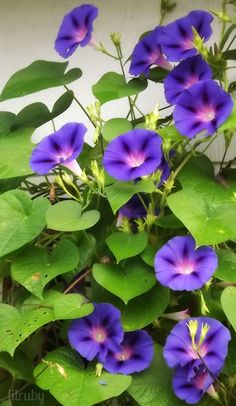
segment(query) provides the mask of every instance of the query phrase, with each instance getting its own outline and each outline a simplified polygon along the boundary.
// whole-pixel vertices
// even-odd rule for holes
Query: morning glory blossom
[[[181,134],[186,136],[189,138],[193,138],[198,133],[204,131],[204,136],[212,135],[229,116],[233,108],[233,101],[231,96],[226,92],[213,80],[206,80],[194,84],[186,90],[183,91],[179,97],[177,104],[174,109],[173,115],[176,127]]]
[[[162,31],[162,27],[156,27],[155,29],[146,35],[138,42],[133,51],[131,57],[131,64],[129,69],[129,73],[134,76],[137,76],[141,74],[148,75],[152,65],[157,65],[165,69],[170,70],[172,69],[172,67],[167,60],[163,54],[159,41],[159,36]]]
[[[171,239],[156,253],[155,260],[155,270],[157,279],[163,286],[167,286],[173,290],[185,290],[190,291],[201,288],[211,277],[216,269],[218,264],[218,257],[212,248],[207,246],[203,246],[196,249],[195,240],[190,236],[178,236]]]
[[[162,162],[162,157],[163,155],[161,147],[162,141],[161,137],[153,131],[142,129],[135,129],[119,136],[109,143],[104,153],[103,164],[108,174],[119,180],[124,181],[134,180],[143,176],[149,175],[156,171]]]
[[[143,330],[137,330],[137,331],[125,333],[124,338],[121,344],[121,349],[118,351],[109,351],[104,363],[104,368],[111,373],[119,373],[127,375],[132,373],[139,372],[149,367],[152,361],[153,357],[153,342],[151,338],[147,332]]]
[[[184,17],[178,19],[171,23],[164,26],[160,34],[159,41],[163,52],[169,61],[179,61],[188,57],[194,56],[197,52],[197,50],[194,46],[193,42],[194,38],[192,27],[197,31],[199,35],[205,42],[209,39],[212,33],[211,24],[213,17],[209,12],[201,10],[194,10]]]
[[[78,46],[83,47],[87,45],[91,39],[93,28],[93,20],[97,17],[98,13],[98,9],[93,5],[88,4],[84,4],[75,8],[65,15],[62,21],[55,43],[55,49],[63,58],[67,58],[73,54]]]
[[[67,123],[57,131],[43,138],[32,152],[30,163],[31,169],[38,174],[46,174],[59,165],[61,165],[68,168],[77,175],[81,175],[82,171],[76,160],[82,150],[84,142],[84,136],[87,130],[87,128],[81,123]]]
[[[172,70],[164,80],[164,84],[165,96],[168,103],[172,104],[176,104],[181,93],[195,83],[204,80],[212,79],[212,71],[209,65],[204,60],[200,55],[196,55],[181,62]]]
[[[92,314],[85,317],[73,320],[68,331],[68,337],[71,347],[75,349],[80,355],[90,361],[97,357],[100,362],[104,362],[109,350],[112,351],[119,351],[121,347],[118,345],[122,342],[124,334],[120,320],[121,316],[120,311],[110,304],[106,303],[100,303],[94,305],[95,308]]]

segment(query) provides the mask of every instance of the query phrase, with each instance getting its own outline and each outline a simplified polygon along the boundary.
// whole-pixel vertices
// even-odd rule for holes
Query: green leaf
[[[166,70],[160,67],[154,67],[156,68],[151,68],[148,77],[148,79],[156,83],[162,83],[164,79],[165,79],[169,72]]]
[[[79,255],[77,247],[73,243],[65,239],[60,241],[49,255],[46,248],[38,247],[31,247],[24,251],[12,261],[11,273],[15,281],[16,281],[25,287],[29,291],[38,297],[42,299],[42,292],[47,283],[57,276],[74,269],[77,265],[79,259]]]
[[[102,159],[103,155],[100,142],[93,147],[85,143],[81,154],[79,155],[78,160],[78,161],[82,168],[90,168],[91,161],[96,160],[98,161]]]
[[[0,351],[4,351],[8,352],[13,356],[15,349],[28,337],[35,331],[42,326],[54,320],[55,318],[53,310],[54,300],[63,294],[55,291],[47,291],[43,301],[41,301],[34,296],[31,296],[25,300],[20,310],[18,310],[14,307],[7,304],[0,304],[0,334],[1,338],[0,347]]]
[[[182,222],[175,216],[174,217],[173,213],[172,213],[165,215],[154,222],[160,227],[170,229],[175,229],[184,228],[184,226]]]
[[[236,255],[233,251],[224,249],[220,249],[217,251],[218,259],[218,267],[214,274],[215,277],[226,282],[229,282],[236,283]]]
[[[23,353],[19,351],[15,353],[14,357],[11,357],[8,353],[4,352],[0,353],[0,368],[2,368],[10,372],[14,379],[14,380],[21,379],[28,381],[33,381],[33,369],[32,371],[33,366],[31,362]]]
[[[34,129],[22,129],[13,133],[5,135],[0,135],[0,178],[2,179],[13,178],[30,174],[32,173],[29,163],[30,157],[34,146],[32,143],[30,138]]]
[[[156,253],[157,253],[158,247],[152,245],[148,245],[142,253],[141,256],[142,260],[148,265],[152,267],[154,267],[154,261]]]
[[[40,364],[35,368],[34,373],[37,385],[44,390],[49,390],[52,395],[64,406],[91,406],[110,398],[118,396],[127,389],[131,382],[131,376],[118,374],[118,375],[108,373],[103,370],[101,377],[96,377],[95,372],[95,365],[90,363],[86,369],[80,357],[69,348],[59,348],[48,354]],[[45,362],[48,363],[48,368],[45,370]]]
[[[87,233],[83,233],[83,234],[78,242],[79,250],[79,254],[78,272],[87,267],[87,266],[91,266],[91,264],[95,255],[97,247],[97,242],[95,238],[92,234]]]
[[[60,115],[68,109],[72,103],[74,98],[74,94],[73,91],[69,90],[62,94],[59,98],[55,103],[52,110],[51,115],[51,119],[56,117]]]
[[[84,317],[88,315],[93,312],[94,308],[94,306],[90,303],[85,303],[85,299],[82,295],[73,293],[74,294],[67,294],[57,298],[54,303],[54,311],[55,319],[61,319],[65,320],[68,319],[72,319]]]
[[[121,230],[117,232],[112,234],[106,239],[106,243],[116,258],[118,263],[123,259],[135,256],[142,252],[146,246],[148,241],[148,235],[144,232],[139,233],[135,234],[122,232]]]
[[[103,287],[120,298],[126,303],[133,298],[142,294],[151,289],[155,285],[156,281],[153,270],[141,261],[134,260],[132,261],[127,261],[123,267],[114,265],[102,264],[94,264],[93,269],[93,275],[96,281]]]
[[[131,130],[132,130],[132,126],[130,122],[127,119],[123,118],[114,118],[109,120],[108,120],[103,127],[102,131],[103,137],[107,142],[109,142],[118,136],[123,134]]]
[[[27,106],[20,111],[16,117],[12,124],[11,129],[12,132],[17,130],[20,128],[32,128],[34,129],[42,125],[51,119],[51,117],[50,112],[45,104],[41,103],[34,103]]]
[[[188,229],[195,239],[198,246],[205,245],[212,245],[236,238],[236,202],[224,203],[213,204],[212,201],[202,194],[193,190],[188,190],[186,189],[169,196],[167,200],[169,206],[172,211]]]
[[[10,129],[14,120],[16,116],[14,113],[6,111],[0,111],[0,136],[3,135],[8,134],[10,131]]]
[[[229,26],[225,32],[221,41],[220,47],[222,48],[220,49],[223,49],[228,39],[231,34],[236,28],[236,24],[233,24]]]
[[[225,289],[224,290],[221,296],[221,302],[223,310],[227,318],[233,327],[236,332],[236,314],[235,310],[236,306],[236,287],[234,287],[230,286]]]
[[[4,193],[0,197],[0,256],[5,255],[23,246],[37,237],[46,225],[45,216],[45,212],[49,205],[47,198],[37,198],[31,201],[30,197],[22,191],[18,190],[13,190]]]
[[[218,132],[220,133],[226,130],[235,130],[236,128],[236,100],[234,103],[234,107],[230,115],[223,124],[219,127]],[[236,58],[236,50],[235,52],[235,60]]]
[[[71,200],[65,200],[49,207],[46,213],[46,217],[47,227],[54,230],[61,231],[75,231],[88,229],[94,225],[98,222],[100,217],[100,213],[96,210],[92,210],[82,213],[82,208],[81,204],[75,201]]]
[[[236,60],[236,49],[232,50],[228,50],[224,52],[223,51],[223,56],[225,60]]]
[[[71,69],[71,70],[65,73],[65,71],[68,65],[68,62],[61,63],[39,60],[34,62],[25,68],[17,72],[9,79],[2,92],[0,96],[0,101],[23,96],[46,89],[53,87],[62,86],[70,83],[76,80],[82,75],[82,71],[78,68]]]
[[[24,176],[20,176],[20,177],[9,178],[5,179],[0,179],[0,194],[1,194],[7,191],[18,188],[18,187],[20,184],[25,178]]]
[[[110,204],[112,209],[114,213],[131,198],[134,194],[142,192],[147,193],[151,193],[155,191],[156,187],[152,181],[148,180],[142,180],[136,183],[126,182],[116,182],[113,184],[105,187],[105,191]]]
[[[162,354],[162,347],[156,344],[155,349],[155,354],[154,359],[150,367],[144,371],[140,373],[133,376],[132,382],[128,390],[129,394],[137,401],[140,406],[152,406],[156,405],[161,406],[183,406],[187,404],[179,399],[175,396],[172,386],[172,372],[166,364]]]
[[[174,125],[169,125],[171,126],[168,126],[158,129],[158,133],[162,138],[164,140],[168,140],[172,142],[180,142],[184,140],[186,138],[182,135],[181,135]]]
[[[127,83],[122,75],[115,72],[106,72],[96,84],[92,86],[92,90],[95,97],[99,100],[101,104],[103,104],[109,101],[114,100],[128,96],[135,95],[141,92],[146,89],[148,83],[146,79],[144,80],[136,79],[132,79]]]

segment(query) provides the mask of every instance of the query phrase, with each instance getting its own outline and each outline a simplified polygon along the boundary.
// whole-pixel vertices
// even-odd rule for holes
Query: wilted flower
[[[82,150],[84,142],[84,135],[88,129],[81,123],[67,123],[57,131],[42,139],[33,151],[31,156],[30,165],[33,171],[39,174],[46,174],[58,165],[62,165],[68,168],[77,175],[80,175],[82,171],[76,159]]]
[[[123,181],[127,181],[139,178],[155,172],[162,161],[161,137],[153,131],[142,129],[135,129],[117,137],[109,143],[105,152],[103,162],[105,168],[108,173],[116,179]]]
[[[71,346],[83,357],[90,361],[97,357],[100,362],[104,362],[104,360],[107,355],[108,351],[119,351],[120,347],[119,345],[123,339],[124,334],[120,320],[121,315],[119,310],[112,305],[106,303],[94,304],[95,308],[93,313],[85,317],[73,320],[68,331],[68,338]]]
[[[207,80],[212,78],[212,72],[210,67],[199,54],[183,61],[172,70],[164,80],[165,95],[167,102],[172,104],[176,104],[181,93],[195,83],[203,80]]]
[[[67,58],[73,54],[76,49],[79,45],[83,47],[88,44],[91,39],[91,35],[93,30],[93,20],[97,17],[98,13],[98,9],[94,5],[84,4],[75,8],[67,14],[64,17],[59,30],[55,43],[55,49],[63,58]]]
[[[164,348],[164,357],[169,367],[173,368],[180,367],[187,367],[185,374],[187,381],[195,377],[197,369],[201,366],[206,366],[212,373],[218,375],[223,366],[228,350],[228,343],[231,339],[229,331],[223,324],[213,318],[203,317],[195,317],[178,322],[172,330],[167,338]]]
[[[159,43],[161,45],[163,52],[169,61],[179,61],[188,57],[195,55],[197,51],[193,44],[194,38],[192,27],[194,27],[198,33],[200,37],[207,41],[212,34],[212,30],[210,24],[213,20],[213,16],[209,12],[201,10],[194,10],[184,17],[180,18],[173,22],[164,26],[161,33],[160,32]]]
[[[216,269],[218,264],[218,257],[212,248],[207,246],[203,246],[196,249],[194,239],[190,236],[178,236],[171,239],[156,253],[155,262],[155,270],[157,279],[162,285],[167,286],[174,290],[185,290],[190,291],[201,288],[211,277]]]
[[[212,135],[217,129],[227,118],[230,114],[233,108],[233,101],[230,95],[226,92],[213,80],[206,80],[194,84],[188,89],[183,91],[179,97],[173,113],[176,128],[178,129],[180,133],[190,138],[194,137],[198,133],[205,130],[205,135]]]
[[[131,63],[129,71],[131,75],[137,76],[141,74],[148,75],[151,65],[156,65],[160,66],[165,69],[170,70],[173,68],[166,59],[162,52],[159,40],[160,33],[162,32],[162,27],[156,27],[155,29],[143,37],[138,43],[135,47],[131,56]]]
[[[123,342],[121,344],[121,349],[118,351],[109,351],[104,363],[104,368],[108,371],[112,373],[130,374],[141,371],[149,367],[152,361],[153,357],[153,342],[151,338],[148,333],[142,330],[137,330],[137,331],[125,333]]]

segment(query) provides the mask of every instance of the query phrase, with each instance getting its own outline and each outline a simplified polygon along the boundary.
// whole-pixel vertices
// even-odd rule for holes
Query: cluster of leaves
[[[162,356],[162,347],[173,323],[161,315],[188,308],[192,315],[207,315],[226,323],[232,332],[232,339],[222,379],[231,392],[235,391],[236,361],[236,316],[235,312],[236,298],[236,190],[235,171],[232,167],[233,161],[227,165],[222,163],[217,177],[210,160],[196,149],[203,142],[211,143],[212,138],[190,142],[180,135],[171,122],[171,114],[156,121],[156,128],[161,136],[167,153],[174,148],[176,152],[172,161],[172,172],[161,193],[157,192],[156,179],[144,179],[138,183],[116,181],[106,175],[104,186],[100,181],[102,152],[109,141],[137,126],[145,127],[145,116],[136,117],[134,110],[138,94],[146,89],[150,80],[160,84],[167,73],[162,68],[152,68],[148,78],[141,77],[127,81],[123,74],[108,71],[92,88],[94,97],[102,104],[128,96],[131,107],[126,118],[112,118],[105,122],[87,112],[99,133],[95,147],[86,145],[78,161],[86,173],[84,184],[61,170],[55,170],[50,177],[40,178],[33,174],[28,164],[33,147],[30,138],[35,129],[66,111],[75,99],[72,91],[66,86],[83,75],[79,68],[66,71],[67,63],[36,61],[12,76],[2,91],[0,102],[58,86],[66,90],[55,103],[51,112],[44,103],[32,103],[16,114],[0,111],[0,271],[1,285],[0,324],[0,401],[2,406],[14,406],[27,404],[27,393],[37,393],[36,406],[43,398],[46,405],[88,406],[103,402],[108,405],[108,399],[116,397],[118,404],[149,406],[157,405],[185,405],[171,391],[171,372],[167,367]],[[111,303],[120,309],[125,332],[147,327],[155,342],[155,357],[150,368],[134,376],[114,375],[104,371],[101,377],[95,376],[95,364],[87,364],[68,346],[67,331],[70,320],[86,316],[93,311],[93,301]],[[168,239],[176,235],[185,235],[189,230],[198,245],[214,245],[220,262],[211,283],[200,291],[184,293],[172,292],[157,283],[153,268],[154,254]],[[151,214],[143,221],[133,222],[128,228],[116,229],[117,212],[132,196],[141,193],[146,193],[161,205],[159,216]],[[236,50],[227,49],[226,45],[236,28],[234,23],[224,32],[219,53],[225,59],[236,60]],[[236,117],[235,110],[219,130],[220,136],[225,136],[227,150],[236,128]],[[171,11],[175,4],[162,0],[162,14]],[[214,401],[206,397],[198,404],[202,406],[213,405]],[[235,401],[226,393],[222,393],[230,406]],[[122,56],[118,55],[119,63],[123,63]]]

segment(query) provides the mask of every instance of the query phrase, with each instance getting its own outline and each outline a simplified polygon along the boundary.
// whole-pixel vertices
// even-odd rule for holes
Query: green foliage
[[[77,266],[79,259],[79,253],[77,248],[71,241],[63,239],[59,242],[52,252],[48,254],[47,249],[40,247],[32,247],[25,250],[13,260],[11,270],[12,275],[15,280],[36,296],[42,299],[43,288],[52,280],[59,275],[72,270]]]
[[[0,97],[0,101],[8,100],[9,99],[23,96],[46,89],[53,87],[61,86],[66,85],[74,81],[79,78],[82,74],[81,70],[77,68],[72,69],[67,72],[65,72],[69,62],[54,62],[39,60],[34,62],[25,68],[17,72],[10,78],[2,91]]]
[[[233,327],[236,332],[236,315],[235,311],[236,301],[236,287],[234,287],[230,286],[225,289],[224,290],[221,296],[221,302],[223,310],[226,315],[227,318]]]
[[[217,251],[218,259],[218,267],[215,273],[214,274],[215,277],[220,279],[226,282],[236,283],[236,255],[233,251],[224,249],[220,249]]]
[[[56,350],[47,354],[44,361],[35,368],[34,373],[37,385],[44,390],[49,390],[52,395],[64,406],[78,406],[78,404],[85,406],[90,406],[116,396],[118,396],[127,389],[131,382],[131,376],[117,375],[110,374],[104,371],[100,377],[96,377],[95,372],[95,365],[91,364],[86,368],[81,358],[71,350],[67,348],[59,348]]]
[[[90,228],[98,222],[100,217],[100,213],[96,210],[92,210],[82,213],[82,208],[81,204],[75,201],[71,200],[65,200],[49,207],[46,213],[46,217],[47,227],[54,230],[67,232],[70,231],[84,230]]]
[[[135,234],[122,232],[117,232],[112,234],[106,239],[106,243],[116,258],[118,263],[123,259],[129,258],[137,255],[143,251],[147,244],[148,238],[147,233],[143,232]]]
[[[153,287],[156,281],[154,274],[151,268],[146,265],[140,261],[136,260],[130,260],[128,263],[128,261],[123,265],[94,264],[93,269],[93,275],[96,281],[103,287],[123,300],[127,304],[129,300],[130,300],[144,293]]]
[[[122,75],[114,72],[109,72],[102,76],[102,77],[92,88],[93,93],[95,97],[99,100],[101,104],[103,104],[109,101],[114,100],[128,96],[136,95],[146,89],[147,85],[147,80],[132,79],[127,83]]]
[[[46,225],[45,217],[45,213],[49,205],[47,199],[43,198],[37,198],[31,201],[30,197],[22,191],[18,190],[13,190],[6,192],[0,196],[0,256],[3,256],[23,246],[37,237]]]
[[[76,294],[68,294],[66,295],[62,295],[55,300],[54,304],[54,308],[53,308],[55,319],[61,319],[65,320],[70,319],[75,319],[87,316],[88,315],[93,312],[94,308],[94,306],[90,303],[85,303],[85,299],[82,295]]]
[[[103,127],[102,131],[103,137],[107,142],[109,142],[118,136],[123,134],[131,130],[132,130],[132,126],[130,122],[126,119],[122,118],[115,118],[107,121]]]

